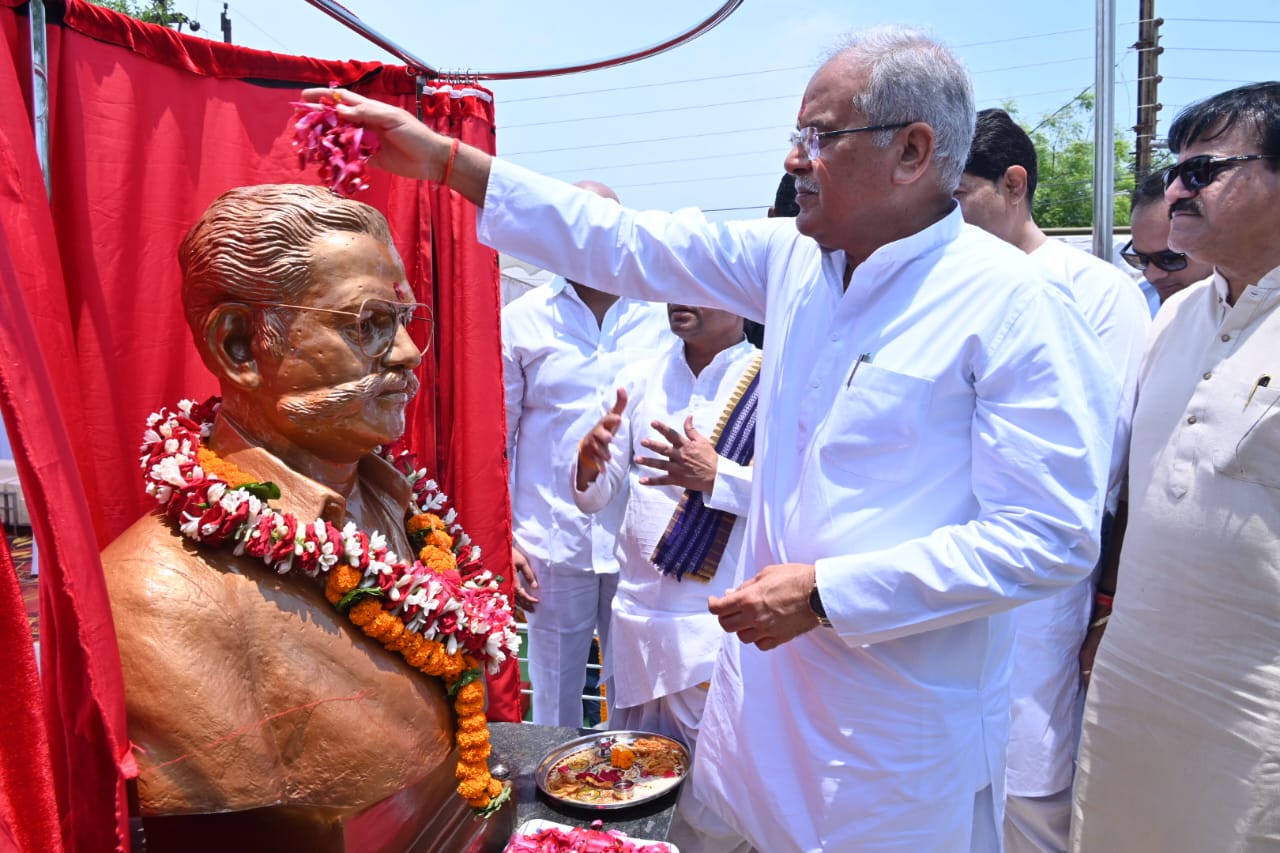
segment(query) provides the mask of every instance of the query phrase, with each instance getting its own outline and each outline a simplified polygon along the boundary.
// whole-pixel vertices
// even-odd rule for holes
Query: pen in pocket
[[[853,367],[846,383],[846,388],[851,387],[852,382],[859,368],[863,363],[867,363],[871,361],[871,357],[870,353],[862,353]]]
[[[1264,388],[1269,387],[1271,376],[1264,374],[1258,378],[1250,392],[1245,404],[1245,409],[1251,403],[1258,388]]]

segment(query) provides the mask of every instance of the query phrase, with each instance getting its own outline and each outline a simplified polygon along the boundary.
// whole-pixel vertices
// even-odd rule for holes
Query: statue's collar
[[[220,413],[215,420],[209,443],[220,456],[260,481],[277,483],[281,490],[281,498],[272,503],[280,511],[294,514],[298,518],[320,518],[340,528],[346,515],[346,500],[341,494],[293,469],[261,446],[253,443],[236,425]],[[402,474],[375,453],[371,453],[358,462],[358,475],[361,481],[372,486],[372,491],[399,508],[401,516],[408,507],[412,493],[411,486]]]

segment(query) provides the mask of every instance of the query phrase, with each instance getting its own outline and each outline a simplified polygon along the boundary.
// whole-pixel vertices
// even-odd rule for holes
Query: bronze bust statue
[[[129,730],[139,767],[136,795],[150,850],[368,850],[446,849],[484,832],[455,788],[454,716],[444,686],[371,638],[326,600],[324,582],[297,572],[281,574],[249,554],[192,542],[165,516],[152,512],[134,524],[102,552],[124,670]],[[271,505],[305,519],[381,532],[395,554],[412,554],[404,524],[411,486],[399,472],[372,451],[403,433],[405,405],[417,390],[421,351],[405,327],[416,308],[385,218],[373,208],[315,187],[276,185],[234,189],[215,201],[180,245],[185,314],[203,361],[219,380],[223,401],[206,444],[218,457],[258,482],[277,484],[281,495]]]

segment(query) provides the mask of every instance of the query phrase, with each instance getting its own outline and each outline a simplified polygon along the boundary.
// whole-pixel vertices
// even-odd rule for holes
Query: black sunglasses
[[[1129,240],[1120,251],[1121,257],[1131,266],[1141,271],[1145,271],[1150,264],[1167,272],[1175,272],[1185,269],[1189,263],[1186,254],[1167,249],[1148,254],[1135,251],[1132,247],[1132,240]]]
[[[1274,159],[1276,155],[1252,154],[1226,157],[1213,157],[1209,155],[1198,155],[1169,167],[1164,174],[1163,181],[1166,191],[1179,177],[1187,189],[1195,193],[1208,186],[1222,173],[1236,164],[1255,160]]]

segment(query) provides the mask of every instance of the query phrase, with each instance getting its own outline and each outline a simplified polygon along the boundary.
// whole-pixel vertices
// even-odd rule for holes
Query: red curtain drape
[[[15,569],[4,533],[0,529],[0,654],[7,663],[6,725],[0,731],[0,851],[58,851],[61,841],[48,740],[43,718],[36,659],[31,632]]]
[[[0,403],[12,432],[41,546],[42,661],[52,769],[67,849],[100,851],[125,846],[121,780],[131,769],[123,718],[118,656],[96,552],[147,509],[135,455],[146,414],[185,397],[202,398],[217,389],[194,352],[181,312],[176,247],[188,227],[214,197],[232,186],[272,182],[316,182],[314,172],[301,172],[290,149],[292,101],[301,87],[335,82],[413,110],[416,83],[403,67],[282,56],[179,35],[76,0],[51,6],[48,29],[53,203],[49,206],[35,161],[30,122],[14,105],[30,101],[25,2],[0,0],[0,15],[11,62],[0,62],[0,93],[10,95],[0,167],[5,291],[0,330]],[[503,429],[496,256],[475,242],[474,208],[439,187],[378,173],[360,198],[386,213],[418,298],[434,307],[437,343],[424,363],[422,391],[410,411],[410,444],[446,489],[491,569],[509,579],[509,523]],[[424,117],[438,128],[493,151],[492,101],[440,93],[424,99]],[[518,720],[518,673],[510,666],[491,685],[490,718]]]

